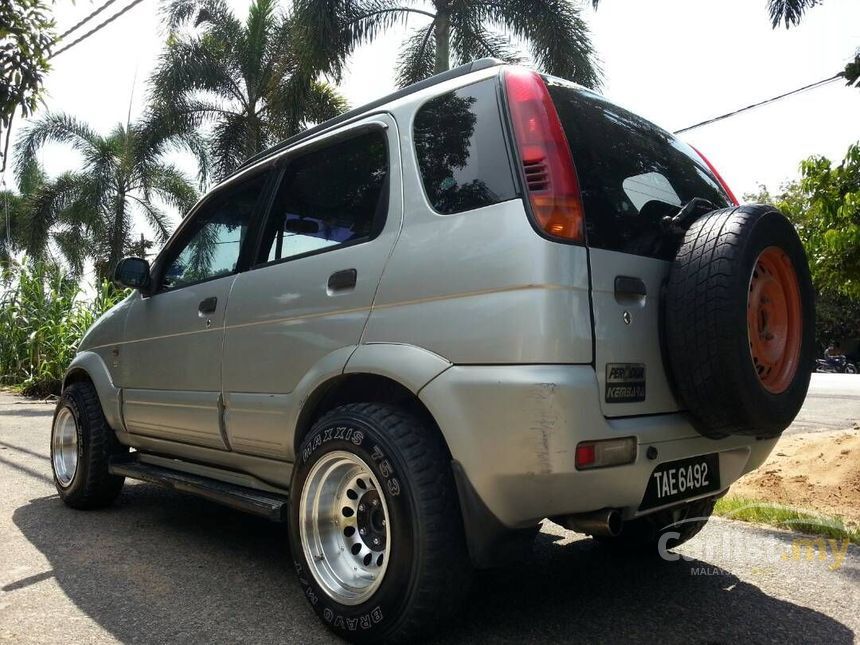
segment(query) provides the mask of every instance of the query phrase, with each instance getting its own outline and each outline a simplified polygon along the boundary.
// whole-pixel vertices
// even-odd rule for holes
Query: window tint
[[[381,131],[373,131],[314,151],[289,162],[275,200],[264,236],[259,262],[267,262],[304,254],[353,242],[370,239],[382,228],[387,208],[388,165],[386,139]]]
[[[662,217],[676,214],[680,207],[694,197],[706,198],[717,207],[729,206],[728,199],[716,179],[696,152],[664,130],[592,93],[548,79],[549,91],[557,109],[571,149],[581,188],[586,218],[588,242],[590,246],[671,260],[673,248],[661,225]]]
[[[448,214],[474,209],[507,200],[515,197],[515,188],[507,150],[505,146],[494,80],[487,80],[432,99],[421,107],[415,117],[414,130],[415,147],[425,191],[430,202],[437,212]]]
[[[173,289],[197,282],[235,273],[242,245],[253,217],[259,196],[265,185],[265,176],[261,175],[246,181],[243,185],[220,196],[216,194],[195,213],[190,236],[171,255],[172,259],[167,266],[163,279],[163,289]]]

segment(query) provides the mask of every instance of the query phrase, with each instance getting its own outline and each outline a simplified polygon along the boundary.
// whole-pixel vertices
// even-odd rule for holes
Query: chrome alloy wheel
[[[74,478],[78,464],[78,441],[77,422],[73,413],[68,407],[62,407],[57,413],[53,422],[52,435],[52,465],[58,483],[64,488],[68,487]]]
[[[391,537],[388,511],[381,486],[365,461],[353,454],[345,451],[335,451],[325,455],[314,465],[305,482],[300,499],[299,520],[300,539],[305,558],[316,581],[331,598],[344,605],[358,605],[371,597],[383,580],[391,550]]]

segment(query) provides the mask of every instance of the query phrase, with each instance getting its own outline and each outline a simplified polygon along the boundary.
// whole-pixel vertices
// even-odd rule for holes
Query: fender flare
[[[308,371],[290,395],[296,404],[292,406],[287,421],[287,428],[291,435],[287,441],[292,450],[288,457],[290,461],[295,459],[294,449],[298,435],[311,421],[314,410],[331,385],[344,376],[365,374],[385,377],[401,385],[417,396],[425,385],[452,366],[450,362],[434,353],[413,345],[392,343],[371,343],[363,345],[343,347],[327,355]]]
[[[120,389],[115,385],[108,369],[101,356],[91,351],[81,351],[74,358],[64,376],[62,386],[62,391],[82,375],[86,376],[94,385],[104,414],[109,425],[115,431],[124,431],[121,408]]]

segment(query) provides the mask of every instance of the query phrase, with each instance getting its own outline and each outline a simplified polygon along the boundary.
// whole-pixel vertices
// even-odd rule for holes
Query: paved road
[[[838,430],[860,426],[860,375],[836,374],[813,374],[807,398],[801,411],[792,426],[787,430],[787,434],[815,431]]]
[[[53,490],[47,456],[51,406],[20,402],[0,393],[0,643],[239,643],[336,643],[320,626],[301,596],[291,572],[284,528],[202,501],[145,484],[128,483],[116,506],[99,512],[75,512],[63,506]],[[830,553],[825,560],[790,559],[794,535],[718,520],[680,550],[690,561],[645,561],[609,555],[590,540],[546,523],[528,563],[478,576],[460,621],[450,626],[437,643],[606,642],[807,642],[852,643],[860,630],[860,553],[853,545],[839,566]]]

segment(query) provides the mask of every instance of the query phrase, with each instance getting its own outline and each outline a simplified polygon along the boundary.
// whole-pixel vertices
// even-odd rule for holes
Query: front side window
[[[275,199],[264,235],[258,262],[265,263],[312,253],[325,249],[369,240],[382,228],[388,204],[388,159],[385,135],[378,129],[318,149],[289,161]]]
[[[236,189],[225,191],[223,195],[216,194],[195,213],[191,231],[171,254],[171,259],[163,275],[162,288],[168,290],[231,274],[236,272],[242,246],[256,209],[259,197],[265,186],[265,176],[261,175],[245,182]]]
[[[489,79],[431,99],[420,108],[415,117],[414,128],[415,149],[425,191],[431,205],[438,213],[451,214],[466,211],[508,200],[516,196],[515,186],[505,142],[498,105],[495,80]]]

